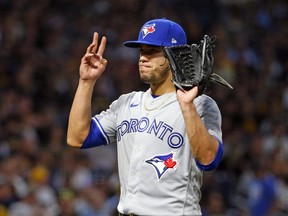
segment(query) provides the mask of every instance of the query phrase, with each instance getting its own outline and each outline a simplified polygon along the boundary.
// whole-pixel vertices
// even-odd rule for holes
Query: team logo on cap
[[[142,28],[143,35],[143,39],[144,38],[149,34],[155,32],[156,29],[154,28],[155,24],[156,23],[152,24],[146,25]]]
[[[152,158],[145,161],[147,163],[153,166],[156,172],[158,179],[159,180],[168,169],[172,169],[177,165],[177,161],[173,159],[174,152],[173,154],[173,152],[166,155],[159,155],[155,156]]]

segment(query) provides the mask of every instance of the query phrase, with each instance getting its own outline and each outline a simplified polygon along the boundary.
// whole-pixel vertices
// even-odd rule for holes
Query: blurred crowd
[[[144,22],[151,19],[165,17],[180,23],[187,32],[189,43],[198,42],[204,34],[215,35],[217,39],[214,51],[215,60],[214,71],[222,76],[233,85],[234,91],[214,84],[208,94],[217,101],[223,116],[224,157],[220,165],[215,171],[204,173],[201,204],[204,216],[281,216],[288,215],[288,45],[288,1],[281,0],[108,0],[0,0],[0,216],[110,216],[117,215],[116,207],[118,202],[119,186],[117,171],[116,144],[87,150],[74,149],[66,145],[66,130],[69,111],[79,78],[78,70],[81,58],[90,42],[94,31],[106,36],[108,41],[105,57],[109,62],[105,72],[97,84],[93,98],[93,114],[105,109],[121,94],[136,90],[143,90],[148,87],[139,81],[137,67],[138,51],[122,46],[123,41],[137,38],[139,30]]]

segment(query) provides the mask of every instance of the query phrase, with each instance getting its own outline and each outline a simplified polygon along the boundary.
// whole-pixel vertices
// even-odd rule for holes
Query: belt
[[[133,213],[127,214],[123,214],[119,212],[118,211],[118,215],[121,216],[138,216],[134,214]]]

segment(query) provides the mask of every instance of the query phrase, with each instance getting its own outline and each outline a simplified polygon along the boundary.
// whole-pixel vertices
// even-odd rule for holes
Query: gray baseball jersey
[[[119,99],[113,102],[108,109],[93,117],[93,121],[97,122],[97,126],[106,139],[106,144],[117,142],[119,176],[121,185],[121,191],[120,200],[118,206],[118,211],[125,214],[132,213],[139,215],[201,215],[201,210],[199,203],[201,196],[200,188],[202,183],[202,172],[198,167],[191,153],[189,143],[186,132],[184,120],[181,111],[175,92],[156,97],[152,97],[150,89],[145,92],[134,92],[120,96]],[[194,100],[197,110],[209,133],[214,136],[221,142],[222,138],[221,125],[221,115],[217,105],[213,99],[205,95],[201,95]]]

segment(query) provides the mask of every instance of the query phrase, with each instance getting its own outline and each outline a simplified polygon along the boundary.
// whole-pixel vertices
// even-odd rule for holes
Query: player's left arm
[[[188,136],[190,147],[192,154],[198,163],[201,167],[200,168],[204,170],[209,170],[214,168],[217,166],[222,155],[222,145],[220,140],[216,139],[216,137],[209,134],[208,130],[197,112],[195,104],[193,104],[193,100],[197,97],[198,91],[198,87],[194,87],[192,90],[186,91],[177,90],[177,98],[180,105],[181,109],[184,119],[186,127],[186,131]]]

